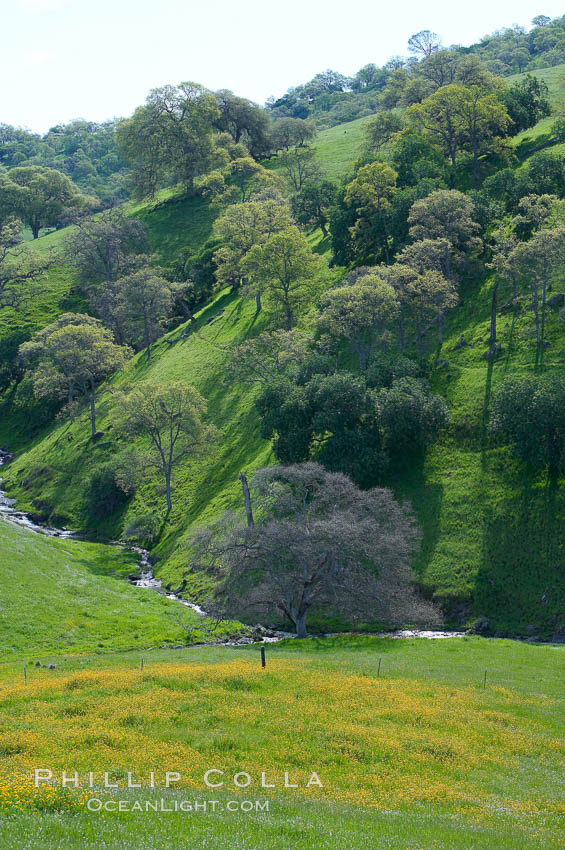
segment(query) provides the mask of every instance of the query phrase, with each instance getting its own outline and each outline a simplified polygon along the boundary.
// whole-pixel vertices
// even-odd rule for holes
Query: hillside
[[[526,73],[509,76],[507,81],[511,84],[529,75],[543,81],[547,85],[550,103],[557,114],[561,114],[565,107],[565,64],[561,64],[551,68],[530,71]],[[541,120],[533,127],[525,130],[513,137],[512,142],[521,157],[526,156],[531,148],[543,143],[551,138],[551,126],[556,117],[550,116]],[[563,144],[550,148],[554,150],[564,150]]]
[[[186,541],[193,525],[214,517],[227,507],[239,507],[241,498],[238,475],[274,461],[270,445],[260,438],[253,388],[227,377],[226,370],[234,346],[269,326],[266,314],[255,315],[254,303],[224,289],[197,316],[185,339],[186,324],[178,327],[153,346],[150,364],[141,354],[109,382],[100,402],[99,428],[105,435],[99,443],[90,441],[85,415],[72,424],[31,422],[28,397],[18,392],[5,399],[0,430],[0,445],[19,454],[6,471],[11,491],[20,506],[30,508],[57,522],[81,527],[96,539],[116,538],[131,521],[156,514],[163,523],[158,541],[153,544],[157,575],[175,588],[185,579],[187,592],[199,596],[201,578],[186,573]],[[486,424],[492,395],[508,376],[534,374],[540,367],[529,320],[502,316],[499,321],[502,355],[494,362],[486,359],[492,279],[467,280],[461,293],[462,301],[447,322],[439,368],[434,367],[434,351],[429,352],[432,387],[446,398],[451,408],[451,425],[447,434],[428,452],[424,462],[397,466],[383,483],[392,487],[399,498],[411,500],[423,531],[423,543],[416,567],[422,587],[444,605],[448,623],[467,624],[480,616],[488,618],[493,633],[532,633],[548,637],[557,631],[565,604],[565,590],[561,566],[565,553],[560,529],[564,516],[563,482],[528,470],[504,448],[494,446],[487,435]],[[222,433],[215,450],[194,467],[177,470],[172,512],[166,522],[161,484],[152,477],[141,486],[132,502],[102,518],[89,512],[86,498],[91,472],[111,460],[127,443],[116,429],[113,390],[151,376],[193,383],[208,402],[209,417]],[[170,266],[181,250],[198,248],[210,235],[216,209],[203,199],[178,200],[170,189],[153,202],[129,206],[131,212],[145,220],[153,246],[164,263]],[[21,320],[2,319],[3,334],[18,340],[76,301],[71,272],[66,268],[50,272],[46,289]],[[316,142],[319,160],[333,178],[346,173],[360,150],[362,119],[321,132]],[[549,371],[561,368],[565,361],[565,330],[556,310],[548,318],[543,366]],[[535,73],[547,79],[555,105],[559,97],[562,66]],[[64,238],[64,230],[39,240],[42,251]],[[529,139],[542,137],[547,126],[542,122],[527,132]],[[455,349],[462,333],[467,344]]]
[[[0,642],[3,660],[31,664],[37,658],[70,654],[96,653],[144,648],[164,641],[174,643],[184,642],[185,634],[170,614],[178,615],[179,605],[154,592],[131,586],[124,580],[135,568],[135,556],[117,548],[67,539],[59,540],[35,533],[0,519],[0,583],[2,587],[2,601],[0,607]],[[187,608],[182,618],[187,623],[199,619]]]

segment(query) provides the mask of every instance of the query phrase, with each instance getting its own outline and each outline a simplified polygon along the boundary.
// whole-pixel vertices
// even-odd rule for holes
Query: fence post
[[[261,647],[261,664],[263,669],[266,667],[266,663],[265,648],[263,644]]]

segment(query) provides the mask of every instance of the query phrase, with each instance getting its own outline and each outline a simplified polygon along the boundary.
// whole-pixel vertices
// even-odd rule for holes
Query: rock
[[[49,664],[47,668],[51,670],[56,669],[56,665],[54,664]]]
[[[546,302],[548,306],[553,307],[558,307],[563,305],[565,301],[565,293],[556,293],[549,298]]]
[[[35,664],[36,667],[40,667],[41,665],[42,664],[38,661],[36,661]]]
[[[494,343],[489,349],[483,356],[483,359],[487,360],[494,359],[497,355],[497,354],[501,353],[503,349],[501,344]]]
[[[458,350],[465,346],[466,342],[464,334],[461,334],[459,339],[458,341],[453,348],[454,351]]]
[[[488,618],[483,616],[481,616],[476,619],[471,628],[470,631],[471,634],[476,634],[483,635],[488,633],[490,626],[490,622]]]

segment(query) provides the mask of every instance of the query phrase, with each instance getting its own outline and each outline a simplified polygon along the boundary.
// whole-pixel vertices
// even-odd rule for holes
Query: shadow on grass
[[[565,539],[562,534],[565,506],[556,473],[545,474],[522,468],[520,485],[516,496],[497,505],[496,511],[486,518],[483,541],[482,564],[477,575],[474,596],[474,609],[476,614],[486,616],[490,621],[492,629],[502,632],[525,634],[532,631],[549,638],[565,623]]]
[[[440,522],[444,490],[443,485],[436,482],[427,482],[424,468],[425,456],[421,454],[416,454],[398,461],[395,465],[394,474],[390,476],[382,483],[393,488],[395,495],[403,501],[407,500],[411,503],[416,515],[418,523],[423,532],[420,553],[414,566],[418,574],[424,575],[433,558],[440,534]]]
[[[319,637],[313,636],[303,639],[289,639],[270,646],[269,651],[273,649],[282,649],[297,652],[323,652],[349,650],[356,651],[366,651],[372,649],[381,653],[387,653],[401,649],[405,641],[388,639],[373,635],[353,634],[339,634],[341,635]]]
[[[111,554],[107,551],[102,550],[98,552],[94,549],[89,557],[80,557],[76,559],[76,563],[81,565],[89,572],[94,575],[104,576],[119,579],[122,583],[130,573],[136,572],[137,556],[133,553],[129,553],[124,550],[119,550],[116,546],[116,551]]]
[[[492,358],[488,361],[487,374],[485,386],[485,392],[482,412],[481,425],[481,467],[484,471],[487,462],[486,453],[489,447],[489,441],[488,428],[492,382],[494,362]]]

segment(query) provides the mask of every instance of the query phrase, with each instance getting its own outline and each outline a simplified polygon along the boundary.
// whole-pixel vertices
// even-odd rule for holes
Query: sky
[[[0,121],[44,133],[51,126],[77,118],[98,121],[131,114],[152,88],[188,80],[200,83],[213,90],[226,88],[260,103],[308,80],[327,67],[350,76],[370,61],[381,66],[391,55],[406,55],[408,36],[424,28],[439,33],[444,45],[472,43],[496,29],[517,24],[527,27],[537,13],[555,17],[563,14],[562,0],[482,0],[464,3],[449,0],[405,0],[401,3],[380,3],[376,0],[283,0],[277,4],[262,0],[34,0],[12,0],[2,12],[3,41],[0,64],[3,85],[0,94]]]

